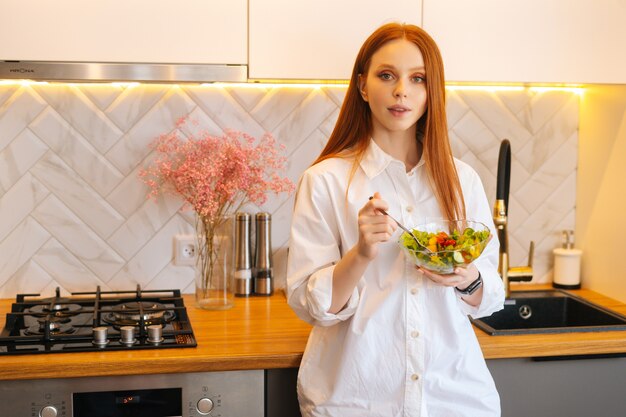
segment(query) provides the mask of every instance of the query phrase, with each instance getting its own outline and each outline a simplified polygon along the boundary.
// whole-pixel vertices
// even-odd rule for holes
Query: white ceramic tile
[[[30,217],[28,217],[15,227],[4,239],[0,241],[0,253],[2,256],[2,262],[0,262],[0,286],[6,282],[26,263],[28,263],[35,253],[50,238],[50,234],[39,224]],[[20,285],[18,282],[12,285]]]
[[[273,132],[278,141],[282,143],[286,146],[286,153],[289,154],[297,147],[308,137],[312,134],[315,129],[336,109],[336,105],[329,97],[319,90],[313,90],[301,104],[301,105],[292,112],[289,115]]]
[[[535,93],[528,105],[519,112],[518,116],[529,129],[533,133],[537,132],[550,121],[561,108],[573,99],[577,102],[577,96],[565,91],[555,90],[540,92]]]
[[[111,235],[123,222],[122,216],[84,181],[76,176],[74,172],[58,157],[52,154],[48,154],[32,168],[30,172],[47,187],[84,222],[92,228],[100,237],[105,238]]]
[[[255,137],[260,136],[265,133],[265,129],[249,115],[249,113],[224,89],[206,87],[208,88],[197,88],[185,90],[189,96],[215,123],[219,125],[222,130],[230,129],[243,131]]]
[[[0,109],[1,109],[4,103],[18,90],[19,86],[15,83],[6,83],[0,82]]]
[[[168,133],[174,129],[176,121],[181,117],[188,114],[193,108],[193,102],[178,88],[172,88],[160,102],[155,106],[130,129],[114,147],[105,155],[123,174],[128,175],[148,154],[151,150],[150,146],[160,135]]]
[[[195,135],[200,137],[205,133],[214,136],[223,136],[224,132],[209,116],[198,107],[195,107],[189,114],[188,122],[184,125],[180,127],[181,132],[186,136]]]
[[[106,284],[102,281],[62,245],[56,239],[52,238],[33,256],[33,260],[39,265],[62,286],[74,292],[81,291],[93,291],[96,285],[102,285]]]
[[[265,129],[269,131],[273,130],[293,111],[300,106],[305,99],[312,91],[308,88],[291,88],[286,90],[278,89],[274,89],[264,96],[254,108],[250,112],[251,116]]]
[[[449,89],[446,93],[446,114],[447,118],[448,128],[450,131],[463,117],[467,112],[471,111],[467,104],[460,98],[457,92]]]
[[[52,277],[38,265],[34,261],[30,260],[23,265],[14,273],[10,279],[0,286],[0,298],[15,298],[15,294],[27,294],[25,293],[38,294],[44,292],[47,285],[51,283]]]
[[[325,145],[333,131],[337,121],[339,113],[339,107],[338,107],[327,116],[321,123],[317,128],[324,134],[325,138],[323,145]]]
[[[147,189],[137,177],[138,167],[151,161],[149,144],[160,134],[172,130],[178,117],[188,114],[212,135],[221,135],[224,128],[243,131],[259,138],[269,126],[278,141],[288,146],[289,163],[286,175],[295,182],[325,144],[335,124],[347,86],[310,87],[191,86],[49,85],[25,86],[0,84],[0,149],[0,194],[0,271],[0,292],[52,292],[57,285],[64,291],[76,291],[78,285],[90,290],[99,284],[105,289],[128,289],[138,283],[150,288],[171,287],[194,293],[193,269],[171,265],[173,236],[178,231],[193,232],[194,212],[177,212],[180,202],[170,195],[168,202],[145,201]],[[526,263],[529,240],[536,240],[535,281],[551,279],[551,250],[560,229],[573,228],[579,97],[572,93],[551,94],[524,89],[520,91],[448,91],[448,115],[451,143],[456,156],[472,165],[481,177],[490,203],[494,197],[497,154],[502,135],[510,134],[513,150],[509,224],[511,261],[517,265]],[[265,210],[273,213],[272,235],[277,289],[284,287],[289,227],[293,197],[282,195],[259,207],[251,204],[242,209],[252,213]],[[114,187],[98,185],[98,179],[83,181],[85,173],[58,158],[76,154],[77,139],[98,159],[98,153],[107,152],[106,157],[120,175],[103,175],[101,181],[113,181]],[[122,256],[113,262],[120,270],[104,265],[93,266],[81,252],[90,248]],[[27,128],[30,123],[55,151],[46,154],[47,146]],[[94,189],[111,190],[104,200]],[[44,249],[40,247],[50,238],[49,230],[55,237]],[[296,97],[306,91],[306,98],[300,102]],[[84,240],[90,235],[96,236],[89,244]],[[41,248],[38,263],[33,256]],[[47,105],[46,113],[35,119]],[[182,131],[189,136],[191,127]]]
[[[40,182],[30,174],[26,174],[10,189],[0,198],[0,241],[6,238],[12,230],[26,218],[37,205],[40,202],[49,194],[49,190]]]
[[[125,263],[124,259],[119,255],[91,229],[86,225],[75,215],[58,199],[51,195],[45,200],[32,212],[32,216],[40,223],[46,225],[46,229],[70,252],[75,256],[102,280],[106,281],[122,268]]]
[[[119,213],[125,218],[128,218],[145,203],[148,198],[149,188],[139,177],[139,172],[144,166],[148,166],[152,159],[150,155],[141,165],[137,167],[130,173],[110,192],[106,198],[107,202]]]
[[[112,236],[108,239],[108,243],[126,259],[131,259],[141,247],[145,245],[164,224],[179,210],[182,205],[182,200],[175,196],[167,195],[154,200],[148,200],[144,202]],[[194,228],[189,227],[189,231],[192,232]]]
[[[577,118],[572,116],[572,112],[578,114],[578,108],[577,101],[570,101],[569,103],[560,108],[548,124],[538,130],[533,139],[516,152],[516,159],[528,170],[532,172],[536,170],[541,166],[556,153],[560,152],[565,142],[573,140],[573,146],[577,149],[577,141],[578,129]],[[571,157],[570,153],[562,159]]]
[[[43,141],[70,167],[84,180],[99,193],[105,197],[123,178],[122,174],[101,155],[98,150],[94,147],[53,110],[49,107],[36,118],[30,125],[30,129]]]
[[[45,102],[27,86],[23,86],[8,99],[0,108],[0,150],[4,149],[46,106]]]
[[[177,289],[183,289],[189,286],[193,288],[195,287],[194,280],[195,269],[193,267],[183,266],[176,266],[169,264],[151,280],[142,287],[148,290]],[[193,290],[189,292],[194,292]]]
[[[65,84],[50,84],[48,85],[40,85],[33,87],[48,103],[52,107],[75,129],[97,149],[101,152],[105,152],[122,137],[122,133],[104,114],[93,102],[83,94],[77,86]]]
[[[497,93],[497,97],[510,112],[514,114],[518,114],[522,109],[528,105],[534,96],[535,95],[526,89],[522,92],[519,91],[501,90]]]
[[[38,139],[29,129],[24,129],[4,150],[0,151],[0,199],[5,192],[15,184],[22,176],[26,174],[33,164],[44,155],[48,148],[45,144]]]
[[[132,259],[127,262],[126,266],[111,279],[108,284],[113,288],[119,288],[127,286],[129,282],[138,283],[142,285],[147,284],[169,264],[173,258],[173,237],[177,234],[189,233],[189,224],[178,216],[174,216],[169,222],[152,237]]]
[[[495,136],[492,132],[476,114],[475,112],[467,112],[454,126],[452,130],[459,139],[475,154],[479,157],[497,155],[499,145],[502,138]]]
[[[92,83],[87,83],[76,86],[87,98],[89,98],[92,102],[99,110],[104,111],[115,101],[118,96],[123,93],[126,87],[120,85]]]
[[[246,86],[246,88],[236,87],[203,86],[197,87],[189,87],[189,89],[198,89],[202,88],[206,89],[217,88],[222,88],[230,94],[246,111],[250,112],[272,89],[272,87],[258,86]]]
[[[346,95],[347,91],[347,86],[342,86],[336,85],[338,86],[325,86],[321,88],[322,91],[329,96],[329,98],[338,106],[336,107],[341,107]]]
[[[274,283],[274,288],[286,288],[287,263],[288,253],[288,246],[283,246],[281,247],[275,248],[272,259],[273,263]]]
[[[159,85],[140,84],[127,87],[105,111],[106,115],[119,127],[121,131],[126,132],[135,125],[137,121],[147,113],[150,109],[156,105],[169,90],[168,86]]]
[[[547,156],[545,162],[527,182],[515,192],[516,195],[524,205],[525,208],[530,212],[537,210],[540,206],[544,205],[546,200],[554,191],[558,186],[564,182],[569,175],[576,170],[577,160],[577,141],[575,136],[560,147],[559,151]],[[566,201],[571,202],[575,200],[575,193]]]
[[[498,98],[497,93],[481,91],[458,91],[459,95],[475,114],[492,133],[499,140],[507,138],[517,147],[525,143],[532,138],[527,125],[522,124],[516,115],[510,112],[502,103]]]

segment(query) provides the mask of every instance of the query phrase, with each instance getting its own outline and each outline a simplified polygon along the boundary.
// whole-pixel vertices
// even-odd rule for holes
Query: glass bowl
[[[416,225],[411,230],[423,246],[418,245],[408,233],[404,232],[398,242],[407,257],[413,261],[416,265],[433,272],[440,274],[451,274],[456,267],[465,267],[475,260],[480,256],[490,239],[491,235],[490,229],[483,223],[469,220],[456,220],[452,221],[438,220]]]

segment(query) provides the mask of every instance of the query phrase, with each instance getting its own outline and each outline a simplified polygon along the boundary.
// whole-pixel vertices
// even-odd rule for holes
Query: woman
[[[383,25],[366,40],[357,57],[346,96],[334,130],[323,152],[300,179],[292,223],[287,276],[288,302],[300,318],[314,325],[307,345],[298,376],[298,393],[302,416],[386,416],[471,417],[500,415],[499,398],[467,315],[482,317],[502,308],[504,297],[503,285],[497,273],[498,243],[494,237],[479,259],[465,269],[459,267],[449,276],[418,269],[404,257],[397,243],[400,231],[394,221],[380,212],[384,210],[407,225],[416,225],[428,218],[473,219],[489,225],[495,238],[491,212],[478,174],[466,164],[452,157],[447,135],[443,65],[438,48],[428,34],[416,26],[397,24]]]

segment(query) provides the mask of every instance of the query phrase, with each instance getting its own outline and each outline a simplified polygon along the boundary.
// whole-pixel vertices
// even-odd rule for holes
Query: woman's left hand
[[[466,288],[479,277],[479,272],[475,265],[471,264],[464,268],[456,267],[453,274],[441,275],[437,274],[422,268],[416,268],[427,278],[439,285],[450,287],[456,287],[462,289]],[[464,295],[460,297],[468,304],[474,306],[478,306],[482,300],[483,288],[482,286],[471,295]]]
[[[463,289],[467,287],[478,278],[479,272],[474,264],[470,264],[466,268],[456,267],[453,274],[440,275],[423,268],[416,268],[425,276],[432,281],[440,285],[452,287],[457,287]]]

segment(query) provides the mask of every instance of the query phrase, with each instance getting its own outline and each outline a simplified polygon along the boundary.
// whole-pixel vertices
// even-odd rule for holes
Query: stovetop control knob
[[[208,415],[212,410],[214,406],[214,405],[213,401],[209,398],[203,398],[198,401],[197,406],[197,410],[200,414],[204,415]]]
[[[47,406],[43,408],[42,408],[39,413],[39,417],[57,417],[58,411],[57,413],[57,409],[53,406]]]

